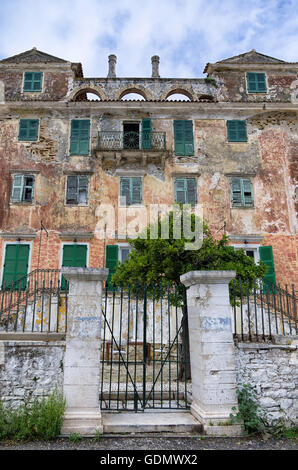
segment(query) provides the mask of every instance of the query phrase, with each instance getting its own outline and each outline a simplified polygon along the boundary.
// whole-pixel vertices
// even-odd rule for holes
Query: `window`
[[[42,72],[25,72],[24,77],[24,84],[23,91],[26,92],[40,92],[42,89],[42,79],[43,75]]]
[[[152,125],[151,120],[150,118],[144,119],[140,122],[133,122],[129,121],[127,122],[123,122],[123,149],[139,149],[141,148],[145,150],[152,148]]]
[[[266,78],[265,73],[261,73],[247,72],[246,76],[247,80],[247,89],[249,93],[266,93],[267,90],[266,85]]]
[[[37,119],[21,119],[19,125],[19,138],[18,136],[19,141],[36,141],[38,140],[39,120]]]
[[[174,120],[174,130],[175,152],[176,156],[189,156],[194,155],[193,129],[193,122],[189,120]]]
[[[120,206],[127,206],[139,204],[142,204],[142,177],[120,177]]]
[[[13,180],[12,190],[11,197],[11,202],[26,202],[31,203],[33,199],[34,179],[33,175],[14,175]]]
[[[252,185],[250,179],[240,178],[232,178],[231,183],[231,195],[232,203],[233,207],[253,207],[253,198]]]
[[[127,259],[129,254],[131,250],[131,246],[106,245],[106,266],[109,270],[109,274],[106,283],[107,287],[111,283],[111,279],[115,272],[118,265],[119,261],[122,263]]]
[[[88,176],[82,175],[67,176],[66,200],[66,204],[83,205],[88,205],[88,187],[89,183]]]
[[[62,267],[87,267],[87,245],[74,244],[74,245],[69,244],[65,244],[63,247]],[[65,290],[68,284],[63,275],[61,281],[61,289]]]
[[[89,155],[90,131],[90,120],[72,120],[71,123],[70,151],[70,155]]]
[[[196,178],[184,177],[186,178],[176,178],[174,183],[175,195],[175,202],[183,204],[197,204],[197,187]]]
[[[247,132],[246,121],[242,120],[228,120],[227,123],[227,129],[228,141],[231,142],[247,142]]]
[[[30,245],[18,243],[19,244],[8,244],[6,245],[4,266],[3,269],[2,288],[11,288],[14,282],[16,290],[17,289],[25,290],[27,282],[26,276],[28,272],[29,255],[30,249]],[[22,279],[22,282],[15,284],[19,279]]]

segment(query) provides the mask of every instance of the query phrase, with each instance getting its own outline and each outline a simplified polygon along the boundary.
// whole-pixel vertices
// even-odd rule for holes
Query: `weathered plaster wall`
[[[33,397],[32,399],[50,395],[56,388],[61,394],[63,383],[63,364],[65,349],[65,341],[48,342],[44,341],[21,341],[11,339],[8,341],[0,340],[0,399],[10,403],[15,406],[19,405],[24,399]]]
[[[286,339],[286,344],[281,344],[280,339],[276,339],[275,344],[253,343],[236,343],[237,377],[238,384],[249,384],[255,388],[261,406],[267,413],[270,421],[275,421],[280,418],[284,419],[288,425],[298,424],[298,402],[297,398],[298,376],[297,359],[298,361],[297,348],[297,339],[293,338],[292,340]]]

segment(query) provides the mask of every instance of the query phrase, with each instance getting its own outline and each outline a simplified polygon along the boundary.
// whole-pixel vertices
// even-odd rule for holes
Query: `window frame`
[[[194,123],[193,119],[174,119],[173,122],[173,134],[174,152],[175,156],[194,156],[195,154],[194,131]],[[176,139],[176,131],[177,133],[176,124],[174,124],[178,122],[183,122],[184,124],[183,135],[183,139],[184,151],[182,152],[176,150],[176,145],[178,145],[180,141]],[[185,129],[185,122],[191,122],[192,124],[191,128],[192,130],[192,143],[186,143],[185,134],[186,134]],[[186,145],[192,145],[192,151],[187,153],[186,149]]]
[[[13,181],[12,179],[12,184],[10,198],[10,204],[26,204],[31,205],[34,201],[35,178],[34,174],[20,173],[13,173],[12,175]],[[22,183],[20,186],[16,186],[21,188],[21,191],[20,200],[13,199],[13,193],[15,186],[14,181],[16,177],[22,177]],[[31,200],[29,201],[28,201],[24,199],[25,189],[27,188],[31,188],[31,186],[29,186],[25,184],[25,179],[28,178],[32,178],[33,181],[32,188]]]
[[[144,189],[143,179],[144,179],[142,175],[120,175],[119,178],[119,207],[141,207],[145,204],[143,199],[144,193],[143,189]],[[127,204],[127,201],[124,202],[122,198],[125,197],[121,195],[121,179],[123,179],[124,178],[129,178],[130,180],[130,189],[129,187],[130,195],[131,198],[132,194],[132,186],[131,182],[132,178],[136,178],[140,179],[141,183],[141,202],[137,203],[133,203]]]
[[[22,118],[20,119],[19,120],[19,126],[18,141],[21,142],[38,142],[39,140],[40,124],[40,120],[37,118],[25,118],[27,119]],[[32,121],[33,122],[37,122],[37,130],[36,137],[32,138],[29,138],[28,133],[29,135],[30,129],[25,131],[27,132],[26,137],[21,137],[21,124],[22,122],[26,122],[28,123]]]
[[[252,94],[256,93],[259,94],[267,94],[268,90],[268,88],[267,77],[266,72],[259,72],[247,71],[245,74],[246,83],[246,87],[247,93]],[[256,90],[255,91],[249,90],[249,85],[248,74],[263,75],[264,75],[265,81],[265,90],[260,90],[262,91]],[[255,79],[257,85],[257,78],[256,80]]]
[[[247,122],[246,120],[234,119],[229,119],[231,120],[226,120],[227,138],[227,142],[232,143],[247,143],[248,141],[247,126]],[[235,139],[231,139],[229,135],[229,132],[231,132],[231,129],[229,129],[230,123],[237,123],[237,124],[241,123],[245,123],[245,138],[240,138],[239,135],[239,127],[238,127],[233,131],[235,131],[237,135]]]
[[[65,206],[69,207],[73,206],[74,207],[85,207],[89,206],[89,202],[90,190],[89,192],[90,184],[90,179],[89,175],[83,174],[70,174],[66,176],[65,193],[65,197],[64,201]],[[68,204],[67,200],[68,186],[68,181],[69,177],[76,177],[78,182],[79,182],[79,178],[86,178],[87,180],[87,194],[86,203],[82,203],[76,202],[78,203],[70,202]],[[77,200],[79,200],[79,184],[77,183]]]
[[[80,119],[81,118],[70,119],[69,134],[69,155],[72,156],[90,156],[91,154],[91,126],[92,124],[91,119],[86,118]],[[88,151],[87,153],[79,152],[72,152],[71,148],[72,144],[72,123],[76,121],[88,121],[89,123],[89,128],[88,147]]]
[[[255,256],[254,257],[254,262],[257,263],[260,261],[259,249],[260,245],[258,244],[247,244],[241,243],[243,244],[234,244],[230,246],[233,246],[235,248],[235,252],[236,251],[240,249],[244,249],[246,251],[254,251]]]
[[[44,75],[42,71],[28,71],[28,70],[23,72],[23,77],[22,92],[25,93],[41,93],[43,90],[43,84],[44,80],[43,77]],[[40,82],[40,89],[25,89],[25,85],[26,81],[28,82],[29,80],[26,80],[26,74],[29,74],[27,73],[35,74],[39,74],[41,75]],[[34,76],[31,81],[34,87],[34,81],[35,83]]]
[[[197,204],[198,204],[198,184],[197,177],[193,176],[177,176],[177,174],[174,178],[174,200],[175,204],[182,204],[177,201],[176,200],[176,181],[179,180],[184,180],[184,183],[189,179],[193,179],[195,181],[196,191],[195,189],[196,201],[194,202],[184,202],[183,204],[194,206]],[[185,185],[185,183],[184,186],[185,195],[187,195],[187,185],[186,183],[186,188]]]
[[[231,204],[231,208],[249,208],[247,209],[255,208],[254,190],[252,181],[251,177],[239,176],[234,176],[230,178],[230,192]],[[241,203],[239,204],[235,204],[233,200],[233,180],[238,180],[240,181],[240,185]],[[243,180],[248,180],[250,184],[251,190],[251,196],[252,202],[249,204],[245,204],[244,187]]]
[[[23,240],[18,241],[16,237],[16,241],[4,241],[2,250],[2,254],[1,275],[1,283],[0,288],[3,284],[4,268],[6,253],[6,246],[9,245],[21,244],[25,245],[29,245],[28,266],[27,271],[27,275],[31,272],[31,268],[32,252],[33,241]]]

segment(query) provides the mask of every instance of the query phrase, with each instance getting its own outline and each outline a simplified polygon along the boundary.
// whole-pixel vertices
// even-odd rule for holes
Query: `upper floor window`
[[[194,150],[193,127],[193,122],[190,120],[174,120],[174,130],[175,152],[176,156],[189,156],[194,155]]]
[[[24,75],[24,82],[23,91],[26,92],[40,92],[42,89],[42,79],[43,75],[42,72],[25,72]]]
[[[176,178],[174,183],[175,195],[175,202],[183,204],[197,204],[197,185],[196,178],[184,177],[186,178]]]
[[[236,177],[231,179],[231,195],[232,203],[233,207],[253,207],[253,196],[252,185],[250,179],[244,178],[240,178]]]
[[[36,141],[38,140],[39,120],[37,119],[20,119],[19,128],[19,138],[18,136],[19,141]]]
[[[120,205],[123,206],[137,205],[142,204],[142,177],[120,177]]]
[[[266,93],[267,89],[266,84],[266,78],[265,73],[264,73],[247,72],[246,76],[247,80],[247,91],[250,93]]]
[[[70,149],[70,155],[89,155],[90,137],[90,120],[85,119],[81,120],[76,119],[71,121]]]
[[[11,202],[26,202],[31,203],[33,198],[34,180],[34,176],[30,175],[25,175],[17,174],[19,175],[14,175],[13,180],[12,190],[11,197]]]
[[[247,142],[247,130],[246,121],[244,120],[228,120],[227,123],[227,131],[228,141],[231,142]]]
[[[66,200],[66,204],[81,205],[88,205],[88,189],[89,181],[88,176],[84,175],[72,175],[67,177]]]

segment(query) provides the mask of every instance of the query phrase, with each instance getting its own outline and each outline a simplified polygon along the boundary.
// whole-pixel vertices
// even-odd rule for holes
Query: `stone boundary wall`
[[[46,334],[15,334],[0,334],[0,399],[15,406],[20,405],[26,398],[33,399],[39,397],[50,395],[56,387],[60,394],[63,390],[63,365],[65,350],[65,342],[63,339],[65,335],[56,334],[51,336]]]
[[[298,423],[298,358],[297,347],[298,343],[297,336],[287,337],[274,336],[272,342],[268,343],[262,343],[236,342],[235,346],[237,370],[237,384],[249,384],[254,387],[259,399],[259,403],[269,416],[268,417],[272,424],[280,418],[284,419],[288,426]]]

